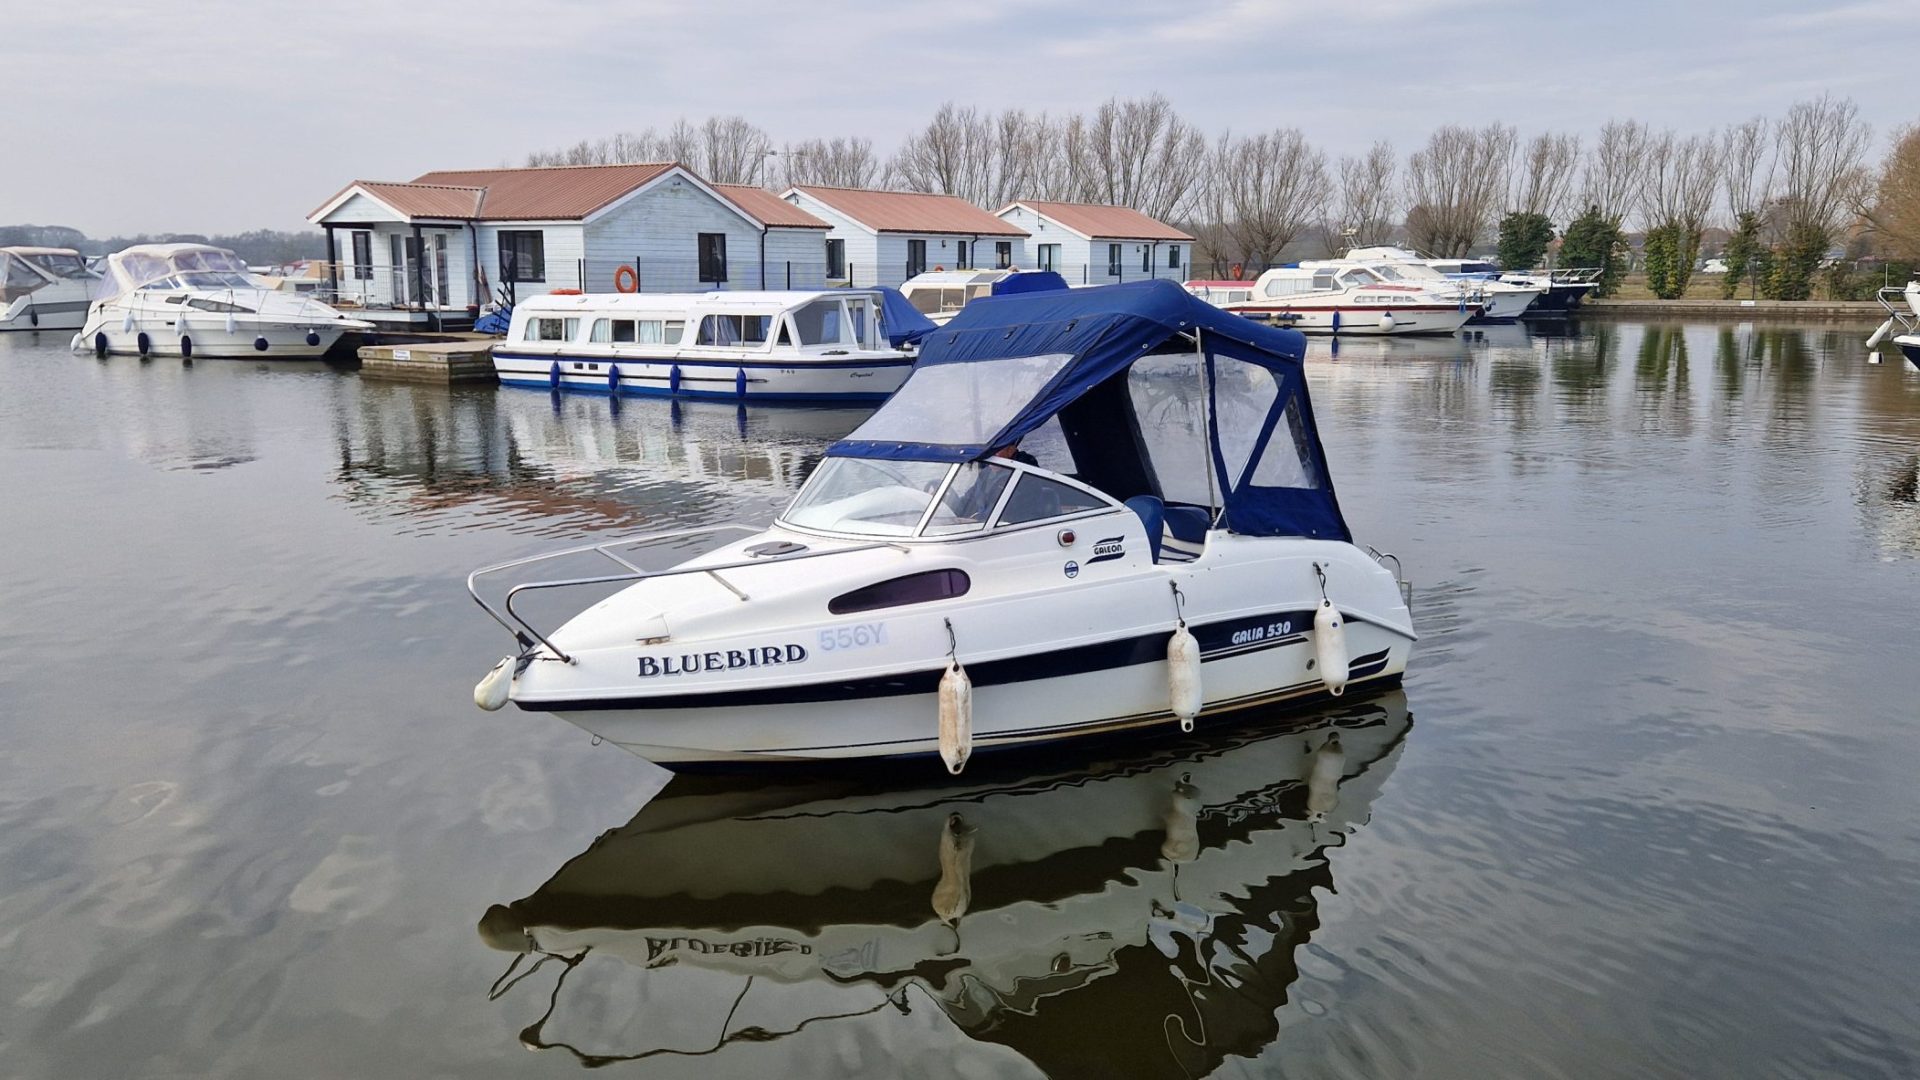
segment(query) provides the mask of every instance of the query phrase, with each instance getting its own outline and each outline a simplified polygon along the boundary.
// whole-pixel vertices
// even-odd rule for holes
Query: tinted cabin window
[[[963,596],[970,590],[970,579],[965,572],[955,569],[946,569],[913,574],[877,583],[840,595],[829,602],[829,611],[834,614],[847,614],[891,607],[929,602]]]
[[[1030,474],[1021,477],[998,522],[1002,526],[1046,519],[1106,507],[1105,503],[1075,487]]]

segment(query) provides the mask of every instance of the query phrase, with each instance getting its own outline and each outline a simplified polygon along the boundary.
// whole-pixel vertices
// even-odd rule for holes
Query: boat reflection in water
[[[1292,956],[1318,926],[1316,888],[1333,888],[1327,852],[1363,824],[1411,723],[1403,693],[1398,692],[1303,716],[1254,711],[1241,723],[1150,744],[1087,770],[1043,773],[985,762],[945,785],[873,794],[870,777],[756,784],[680,775],[629,823],[604,835],[526,899],[488,909],[478,928],[489,946],[519,954],[492,989],[496,998],[519,991],[539,1014],[520,1036],[530,1050],[561,1049],[592,1065],[666,1055],[713,1055],[734,1042],[782,1039],[829,1022],[936,1005],[963,1034],[1009,1047],[1049,1073],[1197,1075],[1270,1043],[1297,970]],[[643,1005],[614,1032],[586,1020],[619,1014],[616,1004],[567,994],[567,980],[596,958],[614,957],[638,971],[600,969],[577,991]],[[682,1045],[620,1046],[635,1031],[674,1028],[674,1011],[701,1017]]]

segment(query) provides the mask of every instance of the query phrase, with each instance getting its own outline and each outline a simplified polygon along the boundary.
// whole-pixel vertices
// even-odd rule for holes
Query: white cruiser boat
[[[1167,280],[1005,297],[970,307],[927,341],[902,389],[851,435],[837,443],[771,527],[717,526],[750,534],[664,571],[641,568],[642,548],[684,543],[703,530],[654,534],[491,566],[468,576],[473,596],[521,645],[475,688],[480,705],[550,712],[669,768],[940,754],[956,770],[974,749],[999,750],[1205,718],[1254,704],[1325,697],[1351,685],[1393,683],[1403,672],[1415,637],[1402,585],[1380,557],[1353,545],[1328,477],[1302,370],[1303,338],[1221,313]],[[532,591],[626,584],[555,630],[539,630],[516,606]],[[547,558],[593,554],[614,561],[615,573],[512,585],[499,604],[482,585]],[[1034,451],[1058,449],[1052,469],[1002,456],[1030,435]]]
[[[880,401],[897,389],[913,367],[913,354],[903,346],[918,332],[931,329],[930,322],[907,328],[899,309],[889,310],[882,290],[831,289],[820,291],[717,292],[697,294],[636,293],[549,295],[524,300],[515,306],[506,340],[493,348],[494,367],[502,384],[616,393],[755,401]]]
[[[900,292],[912,306],[936,325],[943,325],[969,302],[992,296],[1068,288],[1064,278],[1052,271],[1024,271],[1016,269],[993,269],[989,270],[940,270],[924,272],[909,279],[900,287]]]
[[[0,331],[77,330],[84,324],[93,288],[100,275],[89,267],[85,258],[73,249],[37,247],[0,247]]]
[[[1250,299],[1222,301],[1218,306],[1238,315],[1311,333],[1354,334],[1442,334],[1456,331],[1481,310],[1458,287],[1449,283],[1423,284],[1389,278],[1364,265],[1310,267],[1304,266],[1268,269],[1253,283]]]
[[[1336,265],[1360,263],[1398,280],[1406,280],[1436,288],[1447,282],[1468,291],[1470,300],[1482,306],[1476,321],[1511,321],[1525,314],[1546,292],[1545,285],[1504,280],[1494,264],[1474,260],[1429,258],[1408,250],[1394,247],[1351,248]]]
[[[206,245],[180,243],[137,245],[110,256],[101,288],[108,294],[92,303],[85,325],[72,341],[72,348],[106,354],[231,358],[321,359],[345,332],[372,330],[372,323],[351,319],[312,297],[281,291],[253,275],[232,251]]]
[[[1048,1075],[1208,1075],[1231,1058],[1252,1059],[1277,1036],[1300,952],[1318,928],[1317,900],[1336,886],[1342,847],[1366,826],[1412,725],[1404,695],[1395,691],[1301,721],[1256,710],[1200,736],[1132,748],[1125,758],[1046,769],[977,770],[961,780],[910,787],[851,776],[722,786],[711,778],[677,777],[628,823],[601,835],[525,898],[491,906],[478,922],[483,942],[514,957],[494,987],[527,1049],[579,1056],[594,1065],[764,1042],[887,1006],[939,1009],[940,1033],[1004,1044]],[[645,1031],[603,1006],[609,998],[650,1002]],[[699,1048],[654,1036],[692,1019],[710,1034]],[[808,1040],[794,1039],[787,1059],[801,1075],[831,1071],[798,1057]],[[744,1063],[720,1056],[707,1071],[733,1076]],[[1195,983],[1216,975],[1231,992]],[[1169,1039],[1169,1015],[1185,1021]]]
[[[1889,313],[1889,318],[1868,338],[1867,345],[1869,349],[1876,349],[1881,341],[1890,338],[1910,364],[1920,369],[1920,281],[1913,281],[1903,287],[1893,286],[1880,289],[1876,298]]]

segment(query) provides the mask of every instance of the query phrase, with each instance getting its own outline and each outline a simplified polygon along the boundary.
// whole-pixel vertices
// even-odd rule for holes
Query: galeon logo
[[[1116,536],[1098,540],[1095,544],[1093,557],[1088,560],[1089,564],[1119,559],[1124,556],[1123,536]]]
[[[638,656],[638,675],[642,678],[731,670],[800,663],[808,659],[807,649],[798,644],[776,645],[673,655],[662,657]]]

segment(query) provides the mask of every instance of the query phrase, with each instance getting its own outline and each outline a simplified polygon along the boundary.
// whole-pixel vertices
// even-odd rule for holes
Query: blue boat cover
[[[1298,331],[1266,327],[1203,302],[1169,279],[1110,286],[1017,294],[969,304],[951,321],[924,337],[912,376],[863,426],[827,449],[834,456],[961,462],[981,458],[1018,441],[1069,409],[1062,423],[1083,478],[1119,500],[1145,493],[1154,472],[1132,432],[1139,421],[1125,386],[1125,374],[1146,355],[1205,357],[1209,452],[1227,527],[1236,533],[1351,540],[1332,486],[1310,405],[1303,367],[1305,339]],[[1226,397],[1221,376],[1246,371],[1242,363],[1262,369],[1264,394]],[[1252,383],[1238,376],[1227,383],[1226,395]],[[1095,484],[1090,463],[1114,481]]]
[[[991,295],[995,297],[1033,292],[1064,290],[1069,287],[1064,278],[1055,271],[1024,271],[1008,275],[992,285]]]
[[[508,332],[511,323],[512,307],[507,307],[478,317],[473,328],[478,333],[504,335]]]
[[[881,323],[890,343],[896,349],[916,342],[936,328],[936,324],[911,304],[898,289],[887,287],[867,287],[857,291],[879,292],[881,299]]]

